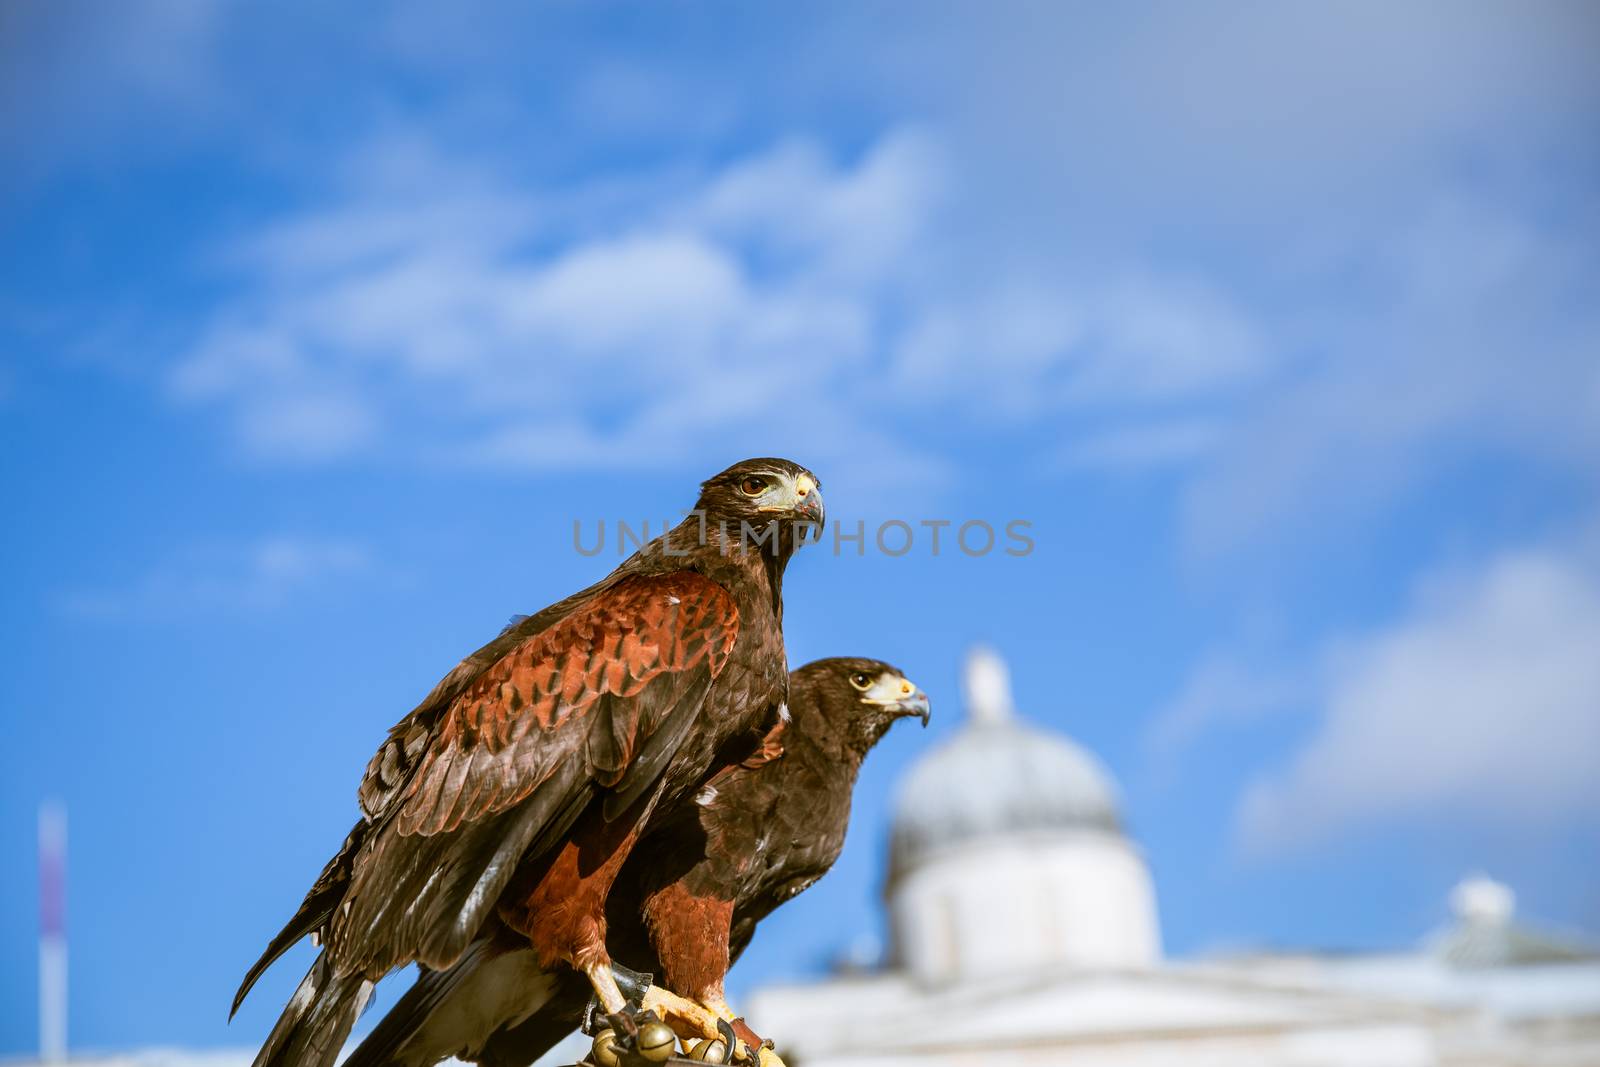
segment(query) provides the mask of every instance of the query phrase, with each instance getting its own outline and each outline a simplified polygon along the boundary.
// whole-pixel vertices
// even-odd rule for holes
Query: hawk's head
[[[791,672],[790,705],[821,717],[819,725],[864,754],[901,718],[916,717],[926,726],[930,716],[930,704],[927,695],[896,668],[879,660],[850,657],[817,660]],[[811,731],[815,724],[802,721],[799,728]]]
[[[758,533],[774,521],[787,525],[799,522],[809,524],[820,532],[824,521],[824,509],[818,478],[807,469],[791,461],[777,458],[743,460],[705,481],[696,507],[708,520],[747,524]]]

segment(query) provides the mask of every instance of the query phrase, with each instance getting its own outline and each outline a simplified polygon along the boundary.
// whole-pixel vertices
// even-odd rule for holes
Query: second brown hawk
[[[652,971],[662,986],[712,1007],[748,1047],[761,1042],[737,1021],[723,998],[723,979],[766,915],[810,886],[830,869],[844,845],[855,780],[866,755],[896,720],[913,715],[926,723],[930,706],[924,693],[891,665],[871,659],[840,658],[815,661],[791,673],[788,706],[759,752],[714,771],[689,803],[652,828],[627,861],[610,896],[610,945],[617,960]],[[428,1067],[451,1056],[493,1067],[526,1067],[579,1025],[591,991],[571,972],[551,973],[508,931],[480,942],[449,971],[425,972],[346,1061],[344,1067]]]

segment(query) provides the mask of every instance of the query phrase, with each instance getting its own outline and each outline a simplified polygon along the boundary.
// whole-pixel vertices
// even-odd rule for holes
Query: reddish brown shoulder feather
[[[435,834],[508,808],[526,798],[565,759],[584,757],[591,713],[605,697],[619,766],[624,768],[656,726],[656,712],[673,707],[675,691],[686,688],[702,668],[713,678],[720,674],[737,636],[739,611],[724,587],[693,571],[665,575],[629,578],[606,590],[547,629],[512,647],[459,691],[409,761],[416,768],[398,794],[397,828],[401,834]],[[602,786],[614,785],[621,774],[617,767],[593,767],[594,777]],[[664,675],[672,677],[652,688],[652,700],[634,699]]]

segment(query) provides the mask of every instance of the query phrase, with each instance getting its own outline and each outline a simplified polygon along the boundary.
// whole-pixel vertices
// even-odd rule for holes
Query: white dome
[[[1091,753],[1065,737],[1030,727],[1013,716],[1004,664],[991,652],[979,649],[969,658],[966,674],[969,721],[956,735],[916,763],[899,790],[892,832],[889,879],[891,883],[931,857],[959,844],[1016,832],[1090,829],[1120,834],[1116,788],[1104,767]]]
[[[1069,739],[1028,725],[1014,714],[1006,665],[992,652],[979,649],[968,658],[964,675],[969,720],[955,736],[919,761],[902,783],[893,825],[887,890],[895,963],[921,984],[942,985],[1071,968],[1143,968],[1160,959],[1160,941],[1153,886],[1141,854],[1121,831],[1115,785],[1098,759]]]

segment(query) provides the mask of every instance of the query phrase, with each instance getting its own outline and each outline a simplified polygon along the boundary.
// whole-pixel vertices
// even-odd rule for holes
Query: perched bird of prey
[[[928,697],[893,666],[871,659],[841,658],[812,662],[790,674],[788,706],[758,752],[713,770],[690,803],[653,827],[625,863],[609,900],[609,944],[618,962],[649,969],[665,987],[736,1021],[723,996],[723,979],[764,917],[811,885],[831,868],[844,843],[854,783],[866,754],[898,718],[929,718]],[[346,1061],[344,1067],[426,1067],[452,1055],[492,1067],[526,1067],[580,1024],[590,993],[587,983],[570,971],[552,974],[508,931],[478,943],[478,951],[446,971],[426,971]],[[736,1046],[758,1047],[762,1042],[738,1022]],[[725,1041],[721,1049],[700,1045],[700,1057],[732,1054]]]
[[[652,821],[671,819],[727,753],[753,750],[787,698],[788,678],[782,635],[782,577],[791,554],[824,519],[815,475],[786,459],[756,459],[737,464],[705,482],[694,512],[596,584],[515,624],[452,670],[418,707],[397,724],[371,760],[359,789],[362,817],[294,915],[244,978],[234,1009],[266,967],[298,939],[311,934],[322,948],[255,1060],[255,1067],[325,1067],[331,1065],[378,978],[412,961],[439,972],[454,966],[487,935],[517,938],[546,972],[575,967],[608,1014],[627,1009],[606,949],[606,901],[616,874]],[[715,1020],[700,1008],[698,1033],[715,1036]]]

